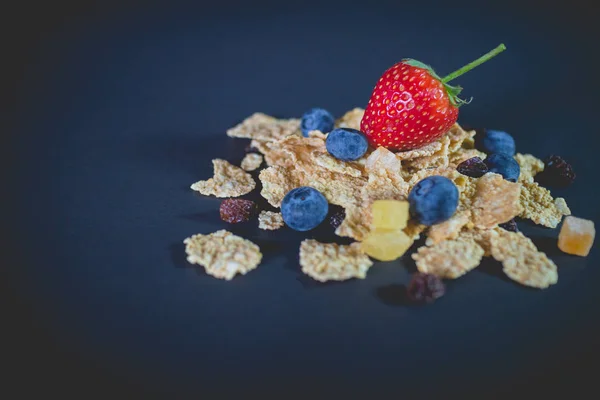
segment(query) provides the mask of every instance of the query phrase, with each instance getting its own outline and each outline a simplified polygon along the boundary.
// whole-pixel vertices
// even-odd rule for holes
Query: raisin
[[[221,202],[220,209],[220,216],[223,221],[230,223],[236,223],[245,222],[249,220],[256,211],[256,207],[254,202],[249,200],[237,199],[226,199]]]
[[[513,232],[518,232],[518,227],[516,222],[513,218],[509,221],[498,225],[498,226],[508,231]]]
[[[416,303],[431,303],[445,294],[445,287],[441,279],[436,276],[431,274],[415,273],[412,278],[407,288],[407,295],[408,299]]]
[[[343,209],[339,211],[338,211],[331,215],[330,219],[330,223],[334,230],[338,228],[341,224],[345,218],[345,210]]]
[[[478,178],[482,176],[488,172],[488,168],[487,166],[480,157],[474,157],[461,162],[457,167],[457,171],[462,174],[471,177]]]
[[[543,171],[536,175],[536,180],[544,186],[565,187],[571,184],[574,180],[576,176],[575,172],[573,170],[572,166],[561,157],[556,155],[550,155],[544,159],[545,166]]]

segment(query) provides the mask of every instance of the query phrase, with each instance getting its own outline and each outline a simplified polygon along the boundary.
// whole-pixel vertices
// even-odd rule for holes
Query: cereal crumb
[[[562,198],[553,199],[549,190],[541,186],[537,182],[531,181],[523,181],[520,196],[520,202],[523,210],[519,216],[531,220],[537,224],[552,228],[556,228],[562,219],[563,215],[570,215],[570,211],[564,199]]]
[[[489,173],[478,179],[475,195],[472,204],[473,223],[480,228],[491,228],[500,223],[505,223],[521,213],[520,198],[520,184],[504,180],[501,175],[493,173]]]
[[[460,237],[457,239],[446,240],[431,246],[422,246],[412,256],[416,263],[417,268],[421,273],[433,274],[441,278],[450,279],[454,279],[459,277],[478,266],[484,254],[484,250],[473,240],[469,238]]]
[[[359,243],[353,243],[349,245],[339,245],[335,243],[322,243],[311,239],[302,241],[300,248],[300,263],[303,272],[317,281],[324,282],[332,280],[341,281],[353,278],[364,279],[368,270],[373,264],[369,257],[362,253]]]
[[[459,234],[462,228],[470,222],[471,213],[468,209],[463,211],[459,211],[449,219],[441,223],[431,226],[428,232],[428,237],[426,243],[428,246],[439,243],[448,239],[455,239]]]
[[[208,274],[220,279],[230,280],[237,274],[244,275],[258,266],[262,258],[259,247],[253,243],[247,240],[233,234],[225,230],[221,230],[207,235],[197,234],[185,239],[183,243],[186,245],[187,261],[193,264],[198,264],[203,266]]]
[[[504,230],[498,230],[496,235],[493,236],[491,242],[491,253],[494,259],[503,263],[503,270],[508,277],[517,282],[527,286],[538,288],[546,288],[553,284],[557,283],[558,279],[557,267],[554,262],[547,257],[545,253],[539,251],[530,239],[525,236],[520,232],[511,232]]]
[[[263,161],[263,156],[259,154],[253,153],[248,153],[243,159],[241,163],[241,168],[245,170],[246,171],[253,171],[259,168]]]
[[[364,109],[357,107],[345,113],[341,118],[336,121],[335,126],[338,128],[349,128],[353,129],[360,130],[360,124],[364,114]]]
[[[284,226],[284,222],[281,213],[268,211],[261,211],[258,217],[259,223],[259,228],[265,230],[275,230],[279,229]]]
[[[240,168],[232,165],[226,161],[221,159],[215,159],[212,161],[214,169],[214,177],[207,180],[199,181],[191,185],[191,189],[199,192],[204,195],[213,195],[217,197],[237,197],[248,193],[254,189],[256,184],[251,175],[247,173]]]

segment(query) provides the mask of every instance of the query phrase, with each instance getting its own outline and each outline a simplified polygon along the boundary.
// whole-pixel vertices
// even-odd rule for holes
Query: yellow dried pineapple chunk
[[[407,225],[409,217],[409,204],[407,201],[391,200],[377,200],[373,202],[372,209],[372,216],[373,214],[372,225],[372,229],[390,229],[397,230],[404,229]]]
[[[371,257],[381,261],[392,261],[402,256],[409,248],[412,244],[413,240],[401,230],[377,229],[373,229],[361,243],[361,247],[364,252]]]

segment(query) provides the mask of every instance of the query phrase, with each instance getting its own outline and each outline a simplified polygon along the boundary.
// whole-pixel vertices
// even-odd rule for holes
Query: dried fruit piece
[[[497,225],[501,228],[511,232],[519,232],[517,224],[514,218],[509,221],[505,223],[504,223]]]
[[[536,247],[530,239],[526,237],[520,232],[511,232],[500,229],[491,238],[491,255],[498,261],[502,262],[503,266],[503,270],[508,277],[515,281],[527,286],[538,288],[546,288],[558,281],[558,277],[557,268],[554,262],[547,257],[545,253],[538,251]]]
[[[538,182],[545,186],[562,187],[570,185],[576,177],[576,175],[571,165],[561,157],[556,155],[551,155],[544,159],[544,170],[537,177]]]
[[[593,244],[595,236],[595,227],[593,221],[571,216],[567,216],[564,221],[559,234],[558,242],[558,246],[563,252],[584,257],[588,255]]]
[[[258,246],[251,242],[233,234],[225,230],[220,230],[208,235],[198,234],[183,240],[186,246],[185,250],[188,256],[187,259],[189,263],[202,265],[208,274],[221,279],[230,280],[237,274],[243,275],[257,267],[262,259],[262,255]]]
[[[263,161],[263,157],[259,154],[253,153],[248,153],[243,159],[241,163],[241,167],[246,171],[253,171],[259,168]]]
[[[521,186],[520,203],[522,207],[522,211],[519,216],[523,218],[529,219],[536,223],[547,227],[554,228],[559,224],[563,216],[571,213],[565,202],[562,198],[553,199],[549,190],[541,186],[537,182],[531,181],[522,181]]]
[[[445,294],[445,287],[442,281],[437,276],[430,274],[414,273],[407,288],[407,298],[413,302],[420,303],[431,303]]]
[[[324,282],[332,280],[341,281],[353,278],[364,279],[369,269],[373,264],[367,256],[363,254],[358,243],[353,243],[350,245],[339,245],[335,243],[321,243],[315,240],[305,240],[301,243],[300,250],[300,263],[303,272],[317,281]]]
[[[232,165],[226,161],[221,159],[212,160],[214,171],[214,177],[204,181],[199,181],[191,185],[191,189],[199,192],[204,195],[213,195],[217,197],[238,197],[248,193],[254,189],[256,184],[251,175],[244,171],[240,168]]]
[[[484,250],[473,240],[465,237],[460,237],[457,239],[447,240],[431,246],[423,246],[411,256],[415,261],[418,270],[423,273],[434,274],[441,278],[454,279],[459,277],[478,266],[484,254]]]
[[[252,200],[234,199],[226,199],[221,202],[220,209],[220,216],[223,221],[230,223],[236,223],[245,222],[249,220],[256,210],[255,204]]]
[[[284,226],[283,218],[281,213],[274,212],[268,211],[261,211],[258,218],[259,222],[259,229],[268,230],[276,230]]]
[[[345,218],[346,214],[345,209],[340,210],[334,213],[330,216],[330,224],[333,228],[335,231],[341,225]]]
[[[455,239],[459,234],[462,228],[469,223],[472,211],[466,210],[458,212],[449,219],[441,223],[431,226],[427,235],[428,236],[426,244],[431,245],[436,244],[448,239]]]
[[[403,229],[407,226],[407,222],[409,218],[409,204],[407,201],[389,200],[377,200],[373,202],[372,209],[372,227],[375,229]]]
[[[362,250],[369,256],[381,261],[392,261],[402,256],[412,244],[413,240],[406,235],[403,231],[395,230],[382,230],[376,229],[370,231],[368,235],[361,243]]]
[[[500,223],[506,222],[518,215],[521,211],[520,200],[520,184],[504,180],[501,175],[494,173],[489,173],[478,179],[476,192],[472,202],[473,223],[480,228],[491,228]]]
[[[460,163],[457,167],[457,171],[462,174],[471,177],[478,178],[482,176],[488,172],[488,168],[487,166],[480,157],[474,157]]]

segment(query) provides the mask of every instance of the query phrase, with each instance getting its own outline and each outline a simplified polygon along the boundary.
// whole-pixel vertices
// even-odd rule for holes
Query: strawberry
[[[458,107],[468,102],[457,97],[463,89],[459,86],[451,86],[447,83],[505,50],[505,45],[501,44],[495,49],[445,77],[441,79],[430,66],[412,59],[405,59],[386,70],[379,80],[373,91],[361,122],[361,129],[366,135],[373,147],[382,146],[392,150],[408,150],[421,147],[436,140],[448,131],[458,119]]]

